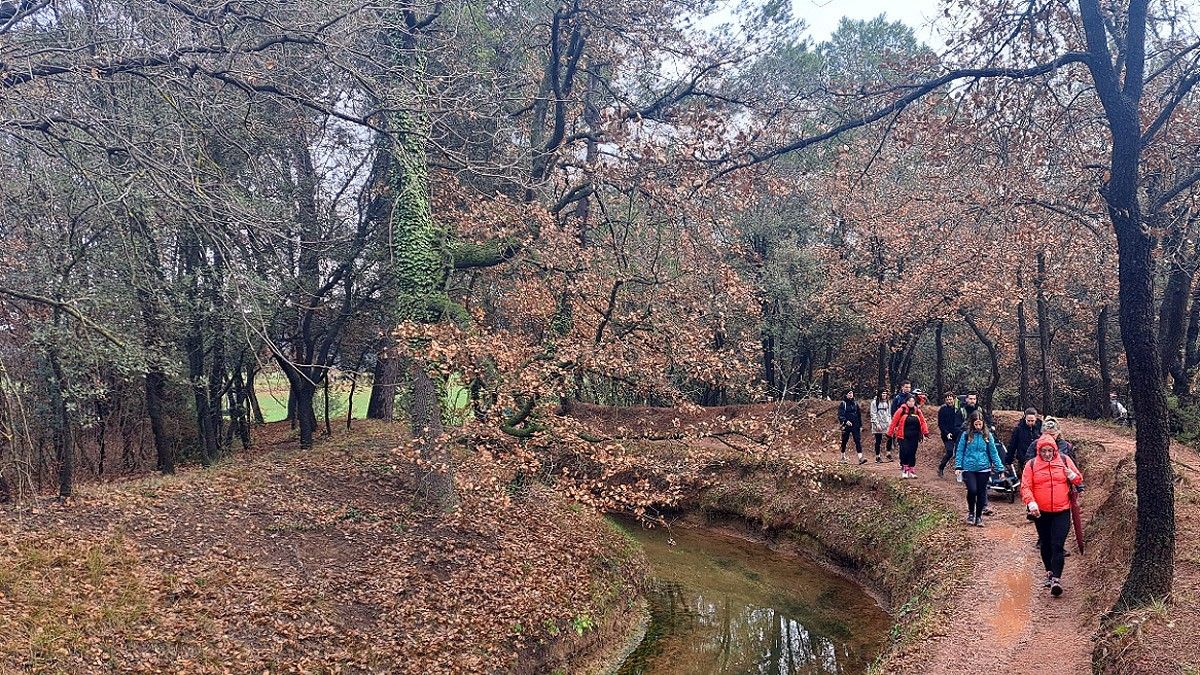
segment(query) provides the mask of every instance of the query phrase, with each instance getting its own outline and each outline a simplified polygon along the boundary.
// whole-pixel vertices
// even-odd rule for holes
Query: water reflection
[[[632,524],[623,523],[646,549],[654,578],[647,593],[653,618],[646,638],[620,671],[623,675],[649,674],[754,673],[778,675],[863,673],[882,646],[889,628],[889,618],[861,589],[819,568],[794,559],[773,554],[768,549],[736,539],[696,531],[675,529],[670,535],[677,545],[669,546],[665,530],[644,530]]]

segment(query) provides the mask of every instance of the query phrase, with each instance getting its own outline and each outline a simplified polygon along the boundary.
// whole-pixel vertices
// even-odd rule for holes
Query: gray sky
[[[809,27],[809,36],[817,43],[829,37],[843,16],[855,19],[871,19],[884,12],[890,20],[900,20],[916,29],[918,38],[935,46],[927,24],[938,15],[940,0],[792,0],[795,17],[802,18]]]

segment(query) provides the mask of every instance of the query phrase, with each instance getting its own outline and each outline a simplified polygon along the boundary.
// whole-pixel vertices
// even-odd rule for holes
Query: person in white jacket
[[[892,418],[890,399],[884,390],[880,389],[871,403],[870,416],[871,427],[875,440],[875,459],[876,463],[882,463],[881,449]],[[891,439],[889,438],[887,442],[888,449],[887,460],[892,462]]]

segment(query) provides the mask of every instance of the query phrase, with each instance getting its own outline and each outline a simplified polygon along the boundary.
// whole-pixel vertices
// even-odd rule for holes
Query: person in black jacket
[[[944,444],[944,455],[938,467],[938,476],[943,478],[945,468],[955,455],[957,441],[965,424],[961,410],[957,404],[957,399],[953,392],[948,391],[943,395],[944,405],[938,409],[938,424],[939,432]]]
[[[1028,448],[1032,447],[1043,432],[1043,424],[1035,408],[1031,407],[1025,410],[1023,419],[1017,424],[1013,430],[1004,461],[1006,465],[1015,465],[1016,475],[1021,477],[1026,459]]]
[[[853,436],[857,454],[858,464],[865,464],[866,460],[863,456],[861,441],[862,418],[860,407],[855,399],[853,390],[847,390],[839,406],[838,413],[838,420],[842,430],[841,443],[841,460],[844,464],[847,460],[846,453],[848,440]]]

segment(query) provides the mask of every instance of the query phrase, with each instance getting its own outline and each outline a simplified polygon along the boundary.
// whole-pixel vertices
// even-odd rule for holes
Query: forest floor
[[[413,512],[414,484],[395,449],[404,442],[399,425],[363,423],[304,452],[290,439],[285,426],[271,426],[258,435],[257,452],[228,459],[212,469],[188,468],[175,475],[79,486],[77,498],[64,506],[47,498],[0,510],[0,673],[61,672],[279,673],[284,672],[549,672],[622,638],[645,566],[639,548],[595,513],[535,484],[519,495],[500,489],[464,489],[461,509],[453,517]],[[462,466],[464,474],[480,475],[480,467]]]

